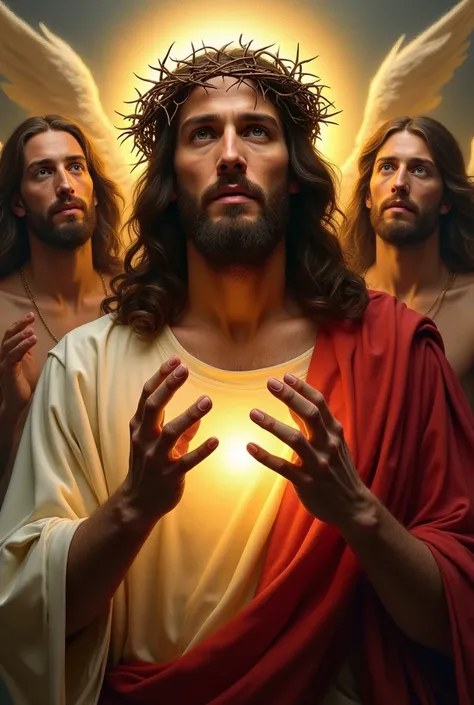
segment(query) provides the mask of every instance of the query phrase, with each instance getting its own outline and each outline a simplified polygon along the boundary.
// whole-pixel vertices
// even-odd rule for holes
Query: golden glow
[[[249,454],[246,447],[249,442],[253,442],[272,454],[290,459],[292,452],[288,447],[274,436],[254,423],[249,417],[250,408],[236,404],[231,408],[220,408],[218,414],[210,414],[202,420],[198,433],[189,448],[194,448],[211,436],[216,436],[219,440],[219,446],[205,463],[212,478],[212,482],[228,482],[233,483],[241,479],[257,478],[260,472],[274,474]],[[276,407],[279,413],[279,420],[288,425],[295,426],[286,406],[281,404]]]
[[[226,471],[230,474],[248,472],[256,461],[251,456],[246,449],[248,436],[235,434],[230,437],[225,437],[222,446],[222,453],[225,458]]]
[[[109,111],[130,112],[132,107],[124,105],[124,101],[134,99],[136,87],[143,93],[147,86],[133,75],[149,78],[154,75],[148,66],[155,65],[157,57],[163,58],[171,43],[175,42],[170,57],[182,58],[191,52],[191,40],[197,48],[202,42],[218,47],[229,41],[237,42],[241,33],[244,41],[254,40],[255,48],[270,44],[279,44],[282,56],[294,58],[296,51],[296,44],[300,44],[300,58],[309,58],[318,54],[318,59],[308,65],[308,70],[321,77],[321,82],[331,87],[325,93],[343,113],[335,119],[340,125],[324,127],[318,147],[333,163],[340,164],[350,148],[353,130],[348,117],[355,106],[355,97],[350,78],[350,57],[343,54],[341,38],[325,24],[321,9],[311,12],[300,3],[292,9],[291,4],[266,0],[243,0],[225,4],[220,0],[188,0],[178,2],[158,3],[157,9],[131,18],[113,39],[108,63],[110,67],[104,87],[104,102]],[[124,124],[118,116],[113,121],[119,126]]]

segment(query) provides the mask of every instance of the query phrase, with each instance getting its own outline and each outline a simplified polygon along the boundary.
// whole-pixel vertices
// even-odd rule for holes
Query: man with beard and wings
[[[117,141],[117,132],[102,106],[99,90],[89,69],[72,47],[41,24],[41,33],[37,32],[0,1],[0,74],[7,80],[1,87],[8,97],[31,115],[54,113],[66,116],[80,126],[92,140],[105,163],[110,176],[119,186],[129,203],[138,171],[132,172],[126,154]],[[341,172],[340,196],[342,205],[347,203],[357,176],[357,163],[361,148],[369,138],[386,120],[402,115],[420,115],[435,109],[441,101],[440,91],[449,82],[455,71],[465,61],[470,35],[474,28],[474,0],[462,0],[425,31],[404,46],[405,35],[400,37],[382,62],[370,85],[362,122],[352,151],[343,164],[338,165]],[[474,137],[468,172],[474,175]]]
[[[124,424],[114,418],[115,408],[113,404],[110,417],[101,405],[101,417],[93,420],[94,430],[86,430],[80,439],[64,427],[67,436],[59,454],[53,453],[55,466],[67,456],[71,468],[77,463],[87,463],[86,473],[79,472],[83,495],[78,499],[74,472],[63,480],[62,489],[45,501],[55,508],[55,518],[39,509],[30,514],[33,523],[23,527],[5,550],[3,556],[17,556],[24,551],[25,540],[30,541],[30,574],[23,573],[17,584],[17,612],[9,610],[15,599],[9,604],[2,594],[2,623],[15,633],[22,620],[24,599],[32,611],[32,602],[28,596],[30,586],[36,579],[43,580],[35,607],[24,633],[26,650],[2,654],[2,664],[10,687],[18,703],[74,703],[97,702],[104,674],[107,667],[107,689],[102,694],[103,702],[154,702],[159,698],[188,703],[190,692],[195,703],[257,703],[268,702],[297,703],[310,692],[316,699],[333,681],[334,687],[327,697],[329,702],[347,702],[347,698],[358,697],[359,686],[354,683],[354,672],[359,683],[361,674],[372,670],[373,680],[372,685],[363,684],[364,703],[394,702],[398,704],[407,701],[414,689],[421,702],[429,702],[434,688],[436,696],[444,689],[443,677],[452,685],[451,661],[440,653],[451,650],[436,631],[440,623],[434,619],[434,631],[427,637],[411,631],[409,637],[395,626],[394,639],[385,639],[386,614],[369,588],[362,601],[360,614],[364,616],[364,626],[372,635],[373,641],[365,664],[344,659],[345,639],[332,639],[341,625],[340,607],[352,598],[347,586],[358,570],[353,555],[332,525],[329,515],[319,521],[310,513],[318,510],[314,507],[306,514],[291,492],[286,491],[281,502],[281,487],[277,484],[270,494],[268,511],[258,526],[254,542],[249,541],[245,564],[237,578],[244,577],[258,552],[258,546],[269,527],[274,509],[278,506],[278,519],[272,530],[272,540],[257,584],[250,582],[256,596],[241,620],[231,620],[229,629],[219,630],[217,640],[206,640],[206,628],[213,637],[212,629],[222,619],[228,618],[236,608],[235,596],[242,599],[242,592],[235,584],[221,616],[216,611],[198,634],[195,629],[201,618],[198,611],[209,595],[205,588],[190,605],[193,611],[177,641],[174,620],[182,605],[183,588],[189,592],[189,585],[179,584],[179,569],[173,579],[174,583],[167,584],[166,574],[154,575],[150,594],[150,584],[135,582],[132,575],[118,589],[113,599],[111,612],[104,610],[98,618],[81,632],[81,600],[71,599],[77,614],[69,615],[71,635],[65,644],[63,637],[66,606],[64,588],[57,576],[65,569],[66,558],[72,535],[81,524],[87,525],[87,517],[97,511],[94,521],[104,519],[104,511],[100,512],[99,505],[106,506],[109,495],[118,489],[117,477],[108,485],[93,475],[98,470],[100,476],[103,453],[113,453],[122,469],[129,444]],[[332,415],[347,423],[345,431],[357,470],[375,494],[381,497],[396,516],[406,518],[413,536],[431,548],[438,564],[443,564],[443,576],[448,583],[450,617],[454,618],[460,630],[472,617],[463,613],[456,620],[458,599],[450,589],[458,577],[456,567],[469,557],[467,568],[462,568],[464,576],[460,592],[471,594],[470,555],[472,548],[471,490],[459,469],[472,453],[472,442],[466,413],[457,388],[443,362],[436,333],[426,324],[415,332],[417,325],[403,313],[406,321],[411,320],[409,337],[401,342],[405,353],[410,346],[409,338],[412,333],[418,337],[430,360],[427,366],[424,353],[419,355],[415,366],[407,353],[386,361],[387,370],[393,362],[402,378],[410,373],[408,387],[402,384],[400,394],[394,398],[389,387],[379,386],[379,397],[359,399],[358,414],[367,409],[363,422],[357,430],[348,405],[347,390],[331,391],[314,369],[307,380],[326,394],[330,413],[326,412],[325,402],[317,396],[329,435],[329,447],[333,447],[341,428]],[[93,136],[109,166],[114,168],[113,176],[129,194],[132,181],[115,141],[115,136],[100,104],[97,90],[90,73],[71,48],[43,27],[44,38],[35,32],[0,3],[0,26],[5,33],[5,41],[0,42],[0,71],[11,83],[3,87],[10,97],[31,112],[61,112],[74,118]],[[365,117],[354,153],[344,166],[343,193],[351,187],[354,176],[351,172],[360,145],[371,131],[387,118],[407,111],[408,105],[412,109],[416,99],[416,109],[423,112],[436,106],[440,89],[464,59],[468,38],[473,26],[473,0],[464,0],[439,22],[400,51],[401,39],[390,53],[372,84]],[[435,468],[423,465],[422,478],[412,474],[406,478],[406,487],[396,486],[374,465],[375,459],[366,457],[360,448],[378,448],[389,421],[395,438],[400,424],[419,427],[417,411],[425,413],[427,424],[423,446],[429,463],[437,465],[439,458],[432,442],[433,438],[444,447],[438,449],[442,457],[451,459],[449,476],[433,477],[430,471]],[[153,403],[146,402],[152,390],[147,385],[133,422],[135,433],[134,442],[139,449],[144,414],[154,424],[151,417],[153,404],[168,394],[160,382],[165,376],[171,385],[170,392],[195,376],[188,376],[192,365],[200,362],[195,355],[188,355],[182,345],[179,351],[185,364],[178,367],[185,376],[176,375],[178,362],[174,358],[152,381],[153,388],[159,384]],[[472,664],[469,658],[470,641],[463,630],[455,633],[453,648],[456,654],[464,654],[463,664],[456,656],[456,674],[459,701],[464,704],[472,701]],[[438,576],[426,552],[422,550],[401,577],[396,569],[394,578],[413,578],[421,564],[426,571],[419,595],[422,604],[426,607],[425,588],[434,588],[429,601],[434,614],[441,607]],[[314,555],[331,562],[335,554],[345,560],[332,567],[338,593],[332,592],[333,600],[314,609],[320,598],[320,574],[315,578]],[[51,363],[55,370],[46,373],[37,413],[31,415],[31,423],[42,423],[41,417],[46,408],[43,395],[50,379],[61,377],[66,353],[74,356],[78,341],[71,338],[63,346]],[[181,555],[173,548],[187,548],[191,563],[184,562],[185,573],[194,562],[193,545],[186,545],[196,532],[196,525],[182,534],[169,522],[174,512],[166,514],[167,521],[160,520],[167,536],[179,542],[168,544],[168,558]],[[87,557],[89,523],[79,536],[73,570],[72,587],[80,592],[84,584],[94,587],[96,583],[90,581],[91,568],[82,574],[81,561]],[[52,412],[69,405],[67,412],[68,422],[80,416],[84,411],[81,387],[83,379],[79,374],[73,384],[75,388],[71,397],[58,388],[58,396]],[[137,378],[129,379],[123,374],[122,361],[128,359],[130,347],[115,352],[120,359],[119,374],[109,381],[112,387],[119,386],[116,396],[118,407],[123,408],[125,387],[134,392],[138,390]],[[144,645],[141,630],[145,623],[147,629],[160,634],[167,633],[168,662],[153,664],[155,646]],[[417,451],[417,439],[413,439],[409,449],[400,447],[383,458],[387,467],[392,468],[392,481],[401,465],[413,468],[410,455]],[[148,610],[149,600],[172,595],[174,600],[172,622],[155,624],[155,610]],[[110,560],[113,552],[100,552],[104,544],[99,542],[97,560],[92,567],[94,578],[103,576],[103,571],[111,576]],[[7,508],[0,521],[0,531],[10,535],[14,524],[18,526],[17,509]],[[216,518],[211,516],[210,505],[206,505],[203,512],[195,515],[200,529],[209,528],[207,539],[212,540],[212,529]],[[378,350],[374,350],[374,367],[362,375],[368,393],[369,382],[374,385],[379,384],[380,364]],[[447,519],[440,502],[452,497],[452,492],[463,507],[458,516]],[[446,396],[438,397],[440,369],[444,378],[450,402],[456,410],[454,419],[448,414],[444,415]],[[377,582],[371,557],[364,554],[363,540],[354,549],[373,580]],[[45,465],[34,460],[29,466],[40,477],[55,484],[55,479],[45,477],[52,466],[48,460]],[[131,537],[131,545],[125,548],[120,541],[120,550],[126,549],[122,557],[127,563],[144,535]],[[131,595],[138,610],[143,606],[135,628],[135,619],[127,619],[125,604],[130,603]],[[390,419],[385,419],[382,426],[377,422],[377,412],[390,396]],[[202,420],[208,412],[208,397],[199,400],[193,411]],[[192,501],[202,499],[203,492],[193,493],[191,475],[187,479],[186,496]],[[148,562],[147,555],[142,550],[135,559],[134,568],[139,572]],[[150,317],[135,321],[138,333],[149,333]],[[184,440],[172,462],[177,461],[192,440],[194,429]],[[451,534],[447,542],[439,541],[438,523],[448,527]],[[343,464],[349,479],[361,489],[351,468],[350,457]],[[416,598],[414,608],[416,631],[424,621]],[[179,500],[181,483],[176,486],[172,477],[170,501]],[[402,667],[396,656],[406,645],[411,654]],[[335,354],[338,360],[333,369],[334,375],[345,357],[344,344]],[[54,557],[49,565],[43,564],[48,574],[41,574],[44,550]],[[236,396],[236,385],[225,389],[224,403]],[[204,365],[199,381],[210,382],[205,373],[220,368]],[[204,637],[203,648],[183,649],[183,642],[198,643]],[[403,393],[413,394],[413,406],[403,407]],[[417,495],[420,506],[406,506],[411,492]],[[327,345],[329,340],[322,334],[320,349],[331,357]],[[386,324],[389,319],[380,298],[380,319]],[[99,407],[87,400],[87,410],[93,416]],[[460,555],[450,553],[458,540],[463,547]],[[426,672],[422,672],[427,652],[433,659]],[[381,565],[388,558],[385,545],[378,557]],[[386,606],[387,584],[376,588],[384,593],[382,603]],[[72,365],[85,363],[88,351],[84,349],[85,357],[71,361]],[[422,493],[435,488],[436,497],[431,500]],[[215,450],[215,439],[210,437],[206,452]],[[150,436],[148,441],[156,452],[158,439]],[[36,426],[34,431],[30,428],[27,434],[41,435],[42,429]],[[30,461],[29,441],[25,440],[24,452]],[[264,628],[254,608],[263,610]],[[282,641],[276,638],[277,631],[281,636],[285,631],[290,638]],[[215,486],[205,493],[210,499],[215,497]],[[137,344],[140,361],[143,352],[139,335]],[[98,597],[85,593],[84,598],[92,597],[86,611]],[[318,678],[314,678],[316,656],[319,660]],[[462,437],[453,438],[453,422]],[[228,353],[241,360],[233,345]],[[430,517],[424,516],[421,507],[425,502]],[[303,394],[310,393],[307,386],[297,387]],[[224,414],[220,427],[224,428],[229,418]],[[111,420],[119,424],[116,431],[109,426]],[[63,424],[60,419],[49,417],[53,424]],[[416,644],[417,640],[429,644],[428,649]],[[220,497],[225,496],[225,486],[219,486]],[[211,569],[206,578],[214,579],[216,573]],[[108,641],[112,623],[113,627],[112,646]],[[336,446],[347,454],[346,443]],[[200,349],[208,347],[210,341],[207,337]],[[182,215],[189,218],[191,211],[185,208]],[[256,424],[260,417],[254,413],[251,420]],[[177,337],[170,336],[167,341],[176,344]],[[259,663],[257,669],[251,669],[256,657]],[[262,134],[253,134],[254,139],[261,140]],[[431,408],[416,406],[422,401]],[[97,444],[96,433],[98,429],[101,443]],[[147,542],[147,546],[154,556],[153,546]],[[152,588],[164,580],[155,593]],[[124,661],[124,667],[110,668]],[[126,298],[122,312],[127,315]],[[423,385],[422,395],[415,384]],[[228,203],[227,209],[235,208],[236,204]],[[415,416],[407,422],[407,412]],[[231,368],[237,375],[244,370]],[[198,459],[195,455],[187,462],[192,463]],[[140,492],[142,499],[146,492],[145,486]],[[400,464],[400,453],[407,453]],[[292,381],[291,377],[285,377],[285,384]],[[406,615],[396,614],[403,622]],[[401,606],[392,604],[392,609],[398,610]],[[292,424],[292,417],[286,417],[287,423]],[[300,591],[298,595],[293,591],[296,585]],[[299,493],[304,502],[305,490]],[[155,540],[156,536],[153,531],[149,538]],[[296,605],[301,609],[298,620]],[[181,649],[186,657],[178,657]],[[304,355],[297,362],[305,363]],[[249,446],[249,451],[255,452],[255,447]],[[224,458],[230,464],[230,454]],[[13,576],[8,563],[8,575]],[[211,674],[205,667],[211,664]],[[333,648],[327,649],[328,639]],[[211,590],[214,601],[217,593]],[[100,540],[108,540],[103,533]],[[425,87],[420,92],[420,81]],[[239,388],[242,380],[236,378]],[[10,598],[13,592],[6,588]],[[221,661],[212,661],[221,655]],[[314,552],[315,541],[319,549]],[[469,598],[464,606],[469,608]],[[255,619],[256,629],[251,629]],[[243,587],[250,587],[244,580]],[[157,495],[150,492],[152,499]]]
[[[443,338],[447,357],[462,384],[470,404],[474,408],[474,243],[474,181],[467,176],[462,152],[453,135],[438,121],[426,116],[411,118],[407,116],[390,120],[379,128],[363,148],[359,160],[359,176],[354,187],[353,197],[348,206],[341,236],[352,267],[362,275],[370,287],[394,295],[419,313],[434,320]]]
[[[18,126],[7,141],[0,155],[0,474],[0,507],[7,488],[13,461],[33,392],[49,352],[66,332],[98,317],[102,300],[108,295],[110,278],[120,270],[120,198],[115,184],[106,176],[102,163],[90,142],[76,125],[58,115],[29,118]]]
[[[322,123],[331,118],[331,106],[317,80],[302,82],[302,64],[242,45],[234,49],[201,48],[171,70],[162,63],[155,83],[137,103],[128,131],[144,164],[131,222],[136,237],[104,308],[110,314],[67,335],[49,356],[33,400],[0,521],[0,657],[1,671],[17,705],[139,704],[213,705],[396,704],[473,701],[474,483],[469,468],[474,450],[472,415],[443,352],[436,327],[384,293],[368,294],[363,279],[347,269],[336,234],[336,190],[332,171],[313,147]]]

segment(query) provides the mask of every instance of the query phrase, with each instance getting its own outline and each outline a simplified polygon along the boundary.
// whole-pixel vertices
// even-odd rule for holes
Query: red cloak
[[[453,661],[411,642],[390,619],[363,574],[355,556],[334,526],[323,524],[309,515],[288,486],[270,539],[266,561],[255,598],[233,620],[179,659],[164,664],[124,663],[107,672],[99,705],[306,705],[321,700],[349,652],[359,654],[356,670],[364,705],[454,705],[473,705],[474,697],[474,420],[459,384],[445,358],[441,339],[435,326],[389,296],[375,292],[361,322],[347,321],[329,325],[320,330],[308,377],[309,383],[323,393],[335,417],[342,423],[354,462],[364,482],[406,528],[429,546],[441,571],[449,607],[454,653]]]

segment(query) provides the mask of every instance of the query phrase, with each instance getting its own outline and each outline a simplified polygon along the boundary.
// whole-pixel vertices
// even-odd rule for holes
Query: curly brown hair
[[[121,261],[120,257],[121,245],[119,237],[121,222],[121,207],[123,200],[115,184],[106,176],[103,165],[89,140],[78,126],[58,115],[48,115],[28,118],[17,127],[5,143],[0,155],[0,277],[5,277],[22,267],[29,260],[30,254],[29,241],[23,219],[16,216],[11,209],[15,194],[19,191],[24,168],[24,149],[27,142],[35,136],[51,130],[65,132],[73,136],[82,148],[91,177],[98,202],[96,209],[96,227],[92,236],[92,250],[94,267],[97,271],[114,275],[121,270]]]
[[[359,177],[353,189],[352,197],[345,213],[346,217],[341,232],[341,240],[350,265],[356,272],[363,273],[375,262],[376,241],[366,201],[370,186],[370,182],[378,152],[388,139],[397,132],[407,131],[423,139],[432,154],[435,164],[441,175],[444,187],[443,199],[451,205],[450,212],[440,216],[440,257],[451,272],[474,272],[474,184],[467,174],[464,158],[460,146],[452,134],[440,123],[434,119],[426,116],[413,117],[404,116],[392,119],[383,124],[367,142],[361,152],[358,163]]]
[[[187,306],[187,269],[185,236],[180,224],[177,204],[173,201],[174,179],[174,156],[176,140],[176,116],[180,107],[195,87],[216,76],[234,76],[237,83],[245,82],[276,106],[283,124],[290,162],[290,178],[299,182],[299,192],[290,196],[290,214],[286,240],[288,289],[306,314],[317,319],[359,318],[369,302],[364,280],[347,269],[336,232],[336,217],[339,213],[336,204],[334,172],[318,152],[314,144],[322,123],[333,118],[332,104],[324,98],[318,79],[303,72],[304,60],[291,62],[269,52],[269,46],[257,51],[241,44],[237,49],[204,47],[176,65],[175,71],[169,71],[164,65],[170,54],[160,63],[158,79],[147,92],[136,101],[136,112],[127,118],[133,123],[125,132],[125,139],[131,138],[147,167],[138,182],[134,209],[128,225],[137,238],[125,254],[124,271],[112,281],[113,295],[103,302],[103,311],[114,314],[118,323],[131,325],[135,332],[144,337],[154,337],[165,325],[177,322]]]

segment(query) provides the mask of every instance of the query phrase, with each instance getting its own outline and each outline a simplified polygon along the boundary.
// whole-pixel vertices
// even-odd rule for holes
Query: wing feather
[[[41,33],[37,32],[25,22],[14,14],[4,3],[0,1],[0,73],[6,80],[0,86],[6,95],[30,115],[57,113],[77,123],[93,141],[107,168],[108,173],[128,197],[134,181],[124,152],[117,141],[118,133],[102,106],[98,88],[91,72],[79,55],[64,41],[51,32],[44,24],[40,24]]]
[[[403,115],[417,115],[424,114],[436,108],[441,102],[441,90],[452,77],[455,71],[465,61],[469,44],[469,37],[474,28],[474,0],[462,0],[436,22],[404,47],[405,34],[399,38],[382,63],[372,80],[369,90],[362,123],[356,138],[354,149],[342,167],[342,201],[346,201],[353,184],[357,177],[357,161],[361,148],[368,138],[388,119]]]

